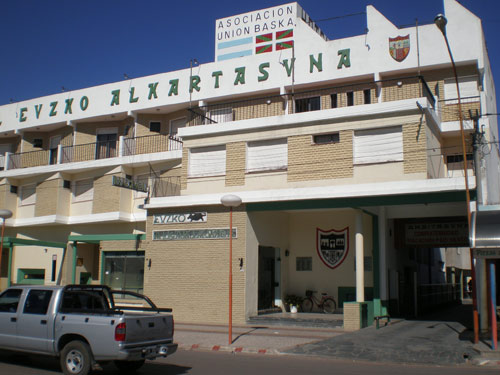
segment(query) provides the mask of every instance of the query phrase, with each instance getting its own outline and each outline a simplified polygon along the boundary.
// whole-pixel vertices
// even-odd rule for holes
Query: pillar
[[[361,210],[356,210],[355,231],[355,255],[356,261],[356,302],[365,302],[364,287],[364,250],[363,227],[363,214]]]

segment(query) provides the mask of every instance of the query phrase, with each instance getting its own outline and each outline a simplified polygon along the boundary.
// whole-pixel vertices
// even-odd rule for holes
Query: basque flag
[[[273,34],[271,33],[267,33],[269,34],[264,34],[256,36],[256,43],[267,43],[272,41],[273,39]]]

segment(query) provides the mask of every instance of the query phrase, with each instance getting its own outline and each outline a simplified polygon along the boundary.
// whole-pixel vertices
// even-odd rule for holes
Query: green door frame
[[[8,266],[8,275],[7,286],[9,287],[11,286],[12,268],[13,246],[39,246],[44,247],[63,248],[63,259],[66,252],[67,244],[65,243],[46,241],[33,240],[29,239],[24,239],[12,237],[4,237],[3,246],[9,249]],[[62,264],[61,267],[62,270]]]
[[[82,243],[95,244],[99,244],[103,241],[129,241],[131,240],[136,241],[141,240],[141,241],[146,239],[146,234],[131,234],[127,233],[125,234],[111,234],[89,235],[70,235],[68,238],[68,242],[72,242],[73,253],[72,266],[72,284],[76,284],[76,275],[77,253],[77,246],[78,242]]]

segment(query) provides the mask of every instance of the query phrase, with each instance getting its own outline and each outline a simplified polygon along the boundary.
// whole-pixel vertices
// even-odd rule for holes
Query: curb
[[[252,348],[238,347],[217,345],[209,346],[205,346],[198,344],[190,344],[192,345],[184,344],[179,344],[178,348],[184,350],[188,351],[197,350],[203,351],[222,352],[229,352],[235,354],[235,353],[258,354],[262,355],[267,354],[274,355],[281,354],[281,352],[275,349],[267,349],[261,348],[263,349]]]

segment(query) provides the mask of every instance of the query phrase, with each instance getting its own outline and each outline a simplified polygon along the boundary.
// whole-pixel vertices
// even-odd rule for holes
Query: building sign
[[[180,230],[157,231],[153,231],[153,240],[169,241],[182,240],[214,239],[229,239],[229,228],[225,229],[202,229]],[[232,234],[232,238],[237,238],[237,228],[233,228]]]
[[[400,36],[393,38],[389,38],[389,52],[392,58],[397,61],[401,62],[408,56],[410,49],[410,39],[409,34],[405,36]]]
[[[125,188],[133,190],[147,193],[148,191],[148,187],[147,183],[131,180],[129,179],[116,176],[113,176],[112,181],[112,186],[122,187]]]
[[[405,223],[405,242],[406,246],[415,247],[453,247],[468,246],[469,241],[468,230],[468,226],[467,222],[423,222],[419,223]]]
[[[293,44],[293,29],[296,25],[296,21],[298,12],[297,3],[291,3],[270,8],[238,15],[216,20],[216,31],[215,50],[216,61],[221,61],[234,58],[256,54],[264,53],[285,48],[290,48]]]
[[[161,214],[157,214],[153,215],[153,224],[167,224],[182,223],[207,222],[207,212],[193,212],[191,213],[183,213]]]
[[[490,249],[475,249],[473,250],[474,256],[475,258],[490,259],[496,259],[500,258],[500,248],[492,248]]]
[[[320,258],[327,267],[333,269],[341,265],[341,264],[345,259],[348,253],[349,247],[349,226],[339,231],[334,229],[326,231],[316,228],[316,246],[317,252]]]

